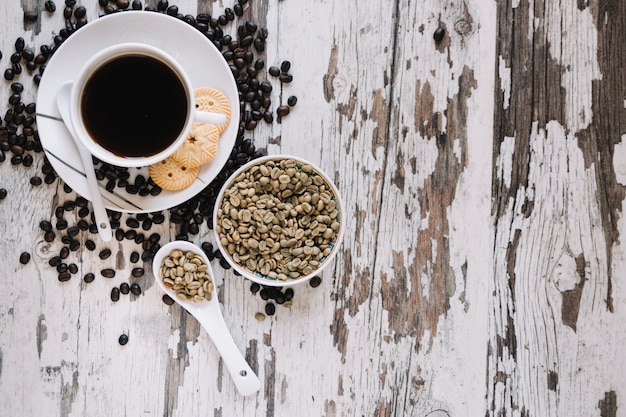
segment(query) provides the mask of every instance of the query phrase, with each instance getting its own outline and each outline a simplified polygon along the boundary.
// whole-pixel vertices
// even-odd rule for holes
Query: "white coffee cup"
[[[121,167],[137,167],[151,165],[172,155],[186,139],[194,123],[226,124],[226,115],[199,111],[195,107],[194,88],[184,68],[170,55],[155,46],[138,43],[122,43],[107,48],[94,55],[83,67],[73,85],[70,96],[70,112],[71,122],[78,138],[92,155],[104,162]],[[130,73],[133,69],[150,68],[142,74]],[[119,79],[119,83],[112,82]]]

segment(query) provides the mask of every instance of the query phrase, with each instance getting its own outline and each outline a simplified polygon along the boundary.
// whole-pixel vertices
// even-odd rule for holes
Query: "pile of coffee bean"
[[[251,138],[245,137],[262,121],[266,123],[280,123],[297,103],[297,97],[291,96],[283,102],[282,94],[284,86],[292,82],[291,63],[285,60],[268,66],[263,56],[269,32],[249,18],[248,0],[239,0],[233,5],[214,15],[202,14],[195,15],[181,13],[177,6],[165,0],[159,0],[156,7],[143,6],[141,0],[98,0],[104,15],[127,10],[143,10],[164,13],[188,23],[206,36],[221,51],[235,78],[239,92],[241,116],[234,148],[223,169],[207,188],[191,199],[169,210],[170,221],[177,226],[176,240],[185,240],[199,233],[203,222],[210,228],[216,196],[228,176],[242,165],[253,159],[264,155],[265,151],[256,148]],[[25,77],[30,77],[35,87],[39,85],[49,59],[63,42],[87,23],[85,6],[77,5],[77,0],[65,0],[62,8],[64,24],[48,45],[30,45],[21,37],[15,40],[8,67],[4,69],[4,79],[9,82],[11,93],[6,111],[0,122],[0,164],[9,158],[11,165],[41,166],[41,173],[33,175],[30,179],[31,186],[51,185],[61,180],[43,153],[35,120],[36,103],[23,103],[22,96],[25,89]],[[57,255],[51,258],[49,264],[57,271],[59,281],[66,281],[79,272],[76,263],[67,261],[69,256],[83,247],[90,251],[96,250],[96,239],[84,234],[96,234],[97,230],[87,202],[83,197],[72,198],[73,190],[63,183],[63,190],[70,198],[54,210],[54,218],[42,221],[40,225],[45,242],[60,242]],[[132,240],[142,249],[132,253],[133,262],[150,262],[160,246],[160,235],[149,232],[154,224],[161,224],[167,219],[163,212],[125,216],[122,224],[123,213],[108,211],[117,241]],[[150,197],[160,194],[161,190],[149,177],[134,175],[129,169],[112,166],[96,160],[96,175],[107,189]],[[203,242],[203,248],[211,260],[218,258],[221,266],[226,269],[231,268],[217,249],[209,248],[210,242]],[[139,283],[119,285],[119,293],[141,294]],[[45,12],[50,16],[57,12],[57,3],[52,0],[44,2]],[[93,282],[97,276],[93,271],[83,274],[83,283]],[[29,10],[23,17],[30,23],[39,17]],[[0,187],[0,202],[9,194],[10,189]],[[103,268],[101,275],[114,275],[115,268]],[[20,262],[26,263],[31,254],[25,252],[20,255]],[[117,291],[111,289],[112,298],[117,298]],[[163,297],[166,304],[174,302],[168,297]],[[279,104],[273,104],[274,96],[278,96]]]

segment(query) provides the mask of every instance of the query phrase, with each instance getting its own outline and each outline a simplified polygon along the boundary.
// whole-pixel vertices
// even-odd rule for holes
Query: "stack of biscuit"
[[[191,185],[197,177],[200,171],[200,166],[209,162],[216,156],[219,138],[228,125],[230,118],[230,107],[227,97],[218,90],[206,87],[197,89],[194,92],[197,110],[224,114],[227,120],[225,124],[219,125],[200,123],[195,123],[185,141],[175,153],[164,160],[149,166],[149,173],[154,182],[164,190],[179,191]]]

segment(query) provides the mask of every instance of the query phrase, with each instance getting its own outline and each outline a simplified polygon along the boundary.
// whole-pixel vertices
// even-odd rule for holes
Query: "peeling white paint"
[[[622,185],[626,186],[626,133],[621,138],[621,142],[614,146],[613,163],[617,182]]]
[[[577,131],[587,128],[592,120],[592,92],[592,81],[602,78],[597,59],[597,31],[590,8],[579,10],[575,7],[565,8],[558,2],[546,2],[547,11],[544,26],[547,31],[547,37],[551,57],[559,63],[563,69],[561,84],[565,91],[566,97],[565,102],[566,128]]]
[[[510,104],[511,84],[511,71],[510,67],[507,67],[504,59],[499,55],[499,68],[500,88],[504,95],[503,100],[503,108],[508,109]]]
[[[496,162],[500,179],[503,181],[507,188],[511,186],[511,177],[513,161],[513,157],[515,148],[515,137],[505,137],[501,144],[500,148],[500,152],[498,158]]]

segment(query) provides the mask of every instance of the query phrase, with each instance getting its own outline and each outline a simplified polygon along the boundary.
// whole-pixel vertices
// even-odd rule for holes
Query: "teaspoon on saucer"
[[[92,202],[96,225],[101,238],[105,242],[112,240],[112,232],[109,218],[101,195],[99,191],[99,186],[95,173],[93,163],[92,156],[76,136],[70,116],[69,106],[70,100],[70,94],[72,86],[72,81],[64,83],[59,89],[56,98],[58,109],[65,124],[78,149],[86,176],[89,194],[89,198]]]
[[[190,251],[200,256],[208,267],[207,271],[215,285],[215,277],[208,259],[201,249],[192,243],[185,241],[173,241],[165,245],[158,251],[153,259],[153,271],[156,282],[163,291],[188,312],[195,317],[210,337],[221,356],[239,392],[244,396],[253,394],[259,390],[261,385],[258,378],[238,349],[223,318],[215,287],[210,300],[193,301],[184,300],[177,296],[174,290],[165,286],[161,277],[161,266],[164,259],[177,249],[184,253]]]

